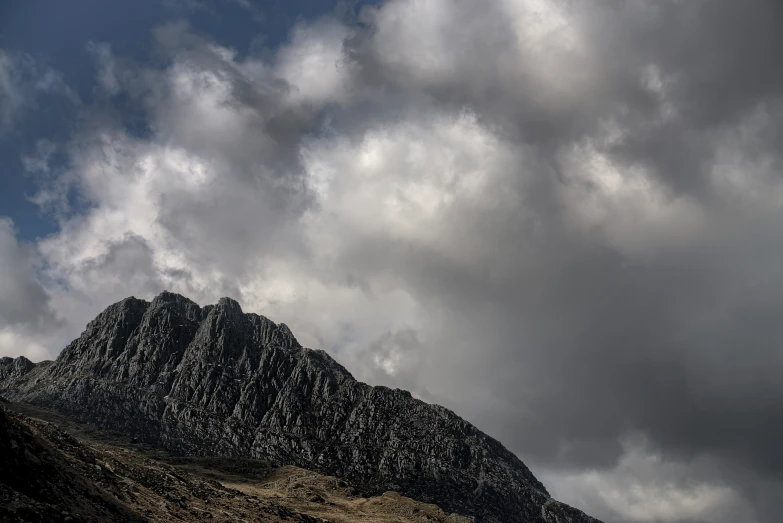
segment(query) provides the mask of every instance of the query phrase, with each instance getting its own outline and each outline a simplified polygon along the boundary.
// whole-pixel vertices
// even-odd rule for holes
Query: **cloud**
[[[106,43],[97,43],[90,41],[87,45],[87,49],[95,58],[98,71],[97,77],[97,81],[100,87],[109,95],[117,95],[120,91],[120,81],[117,76],[115,60],[111,50],[111,46]]]
[[[60,320],[51,305],[49,297],[37,276],[35,266],[37,262],[34,249],[29,245],[21,244],[17,241],[13,224],[10,219],[3,216],[0,220],[0,355],[7,356],[21,354],[31,358],[40,359],[52,354],[42,343],[39,335],[48,333],[60,326]]]
[[[98,63],[97,83],[109,96],[83,111],[81,127],[68,143],[55,144],[68,167],[48,178],[42,196],[75,191],[86,203],[82,210],[59,207],[60,231],[36,243],[45,294],[67,323],[45,342],[60,348],[109,302],[131,294],[146,298],[167,287],[207,304],[226,294],[239,298],[245,308],[287,323],[306,344],[331,351],[360,379],[409,389],[419,397],[444,404],[491,433],[549,478],[555,493],[611,521],[774,521],[779,509],[783,460],[776,437],[783,412],[777,313],[783,304],[779,231],[783,222],[780,142],[783,114],[780,68],[762,66],[766,50],[781,47],[777,3],[759,1],[753,10],[728,1],[547,2],[515,0],[493,2],[395,0],[364,9],[356,25],[331,18],[298,23],[287,42],[269,56],[241,55],[178,22],[154,32],[155,62],[141,63],[111,54],[108,45],[92,44]],[[46,167],[44,147],[28,168]],[[56,205],[56,197],[40,197],[43,206]],[[127,123],[143,118],[143,133]]]
[[[325,19],[310,25],[299,24],[292,31],[290,45],[284,47],[277,55],[276,72],[289,86],[289,104],[311,104],[344,103],[351,94],[349,90],[352,76],[351,62],[344,52],[344,43],[351,33],[345,26],[332,19]]]
[[[39,97],[46,95],[60,95],[73,104],[79,104],[78,96],[65,83],[59,73],[45,65],[38,62],[25,53],[0,49],[0,136],[14,130],[15,126],[26,112],[35,108]]]
[[[686,462],[668,461],[647,446],[642,438],[627,438],[623,443],[623,453],[615,466],[610,470],[565,473],[561,472],[544,473],[542,478],[559,499],[567,500],[606,522],[653,522],[658,523],[686,521],[691,522],[717,523],[741,521],[752,523],[758,521],[754,510],[740,492],[722,482],[719,468],[707,458],[697,457]]]
[[[34,253],[28,245],[20,245],[16,239],[12,222],[7,218],[3,217],[0,221],[0,259],[3,267],[2,290],[0,294],[0,321],[5,325],[25,324],[30,325],[51,319],[52,313],[48,306],[47,296],[40,283],[36,278],[33,267]]]

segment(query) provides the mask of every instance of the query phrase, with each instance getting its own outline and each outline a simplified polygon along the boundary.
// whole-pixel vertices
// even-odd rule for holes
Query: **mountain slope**
[[[264,458],[278,465],[288,464],[343,478],[365,494],[376,495],[389,490],[486,522],[565,523],[595,522],[581,512],[552,500],[544,487],[512,452],[445,408],[413,399],[408,392],[362,384],[324,352],[301,347],[287,327],[255,314],[244,314],[236,302],[223,297],[216,306],[200,307],[182,296],[164,292],[151,302],[129,298],[109,307],[88,325],[83,334],[63,351],[54,363],[39,367],[19,359],[0,362],[0,393],[14,400],[45,406],[186,455],[211,455]]]
[[[349,523],[362,522],[385,523],[468,523],[465,517],[446,514],[434,505],[423,504],[390,492],[376,498],[364,498],[342,481],[291,466],[274,469],[267,462],[242,458],[181,458],[107,432],[79,425],[61,416],[23,404],[0,404],[0,522],[54,523],[157,522],[209,520],[219,522],[250,522]]]

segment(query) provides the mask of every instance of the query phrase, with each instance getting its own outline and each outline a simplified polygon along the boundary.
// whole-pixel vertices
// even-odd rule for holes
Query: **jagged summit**
[[[240,313],[242,312],[240,305],[237,301],[229,297],[223,297],[219,299],[217,306],[220,306],[233,309]]]
[[[391,490],[486,522],[565,523],[595,522],[583,513],[552,500],[543,486],[513,453],[447,409],[412,398],[409,392],[362,384],[324,351],[304,349],[287,327],[256,314],[243,312],[237,301],[224,297],[215,305],[202,307],[178,294],[163,292],[150,302],[130,297],[106,308],[50,365],[36,365],[20,360],[0,360],[0,393],[11,399],[52,408],[76,418],[116,430],[182,454],[259,457],[280,465],[294,465],[345,479],[366,495]]]
[[[0,358],[0,383],[4,380],[11,380],[23,377],[35,367],[35,364],[24,356],[20,356],[16,358],[4,357]]]

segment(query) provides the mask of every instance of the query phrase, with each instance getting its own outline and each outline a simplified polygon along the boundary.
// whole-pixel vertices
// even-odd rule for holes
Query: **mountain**
[[[552,499],[544,487],[512,452],[449,410],[413,398],[408,391],[362,384],[324,351],[303,348],[287,327],[255,314],[244,314],[236,301],[224,297],[215,305],[202,307],[180,295],[165,292],[149,302],[131,297],[110,306],[89,324],[83,334],[64,349],[56,361],[36,365],[23,358],[0,360],[0,393],[12,400],[49,408],[78,420],[114,430],[181,455],[260,458],[276,465],[291,465],[344,479],[364,495],[378,495],[389,490],[486,523],[597,523],[595,519]]]

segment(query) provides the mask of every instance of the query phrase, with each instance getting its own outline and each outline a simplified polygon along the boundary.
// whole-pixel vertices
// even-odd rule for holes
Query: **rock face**
[[[416,400],[406,391],[366,385],[356,380],[324,351],[302,348],[287,327],[259,315],[243,313],[237,302],[224,297],[217,305],[202,307],[181,296],[165,292],[151,302],[130,298],[110,306],[89,324],[82,335],[65,348],[53,364],[37,366],[22,358],[0,360],[0,393],[10,399],[37,404],[183,454],[264,458],[278,465],[288,464],[343,478],[364,494],[375,495],[391,490],[485,522],[564,523],[593,523],[598,521],[552,499],[544,487],[512,452],[445,408]]]
[[[18,379],[24,376],[34,369],[36,365],[25,357],[19,357],[15,359],[4,357],[0,359],[0,383]]]

